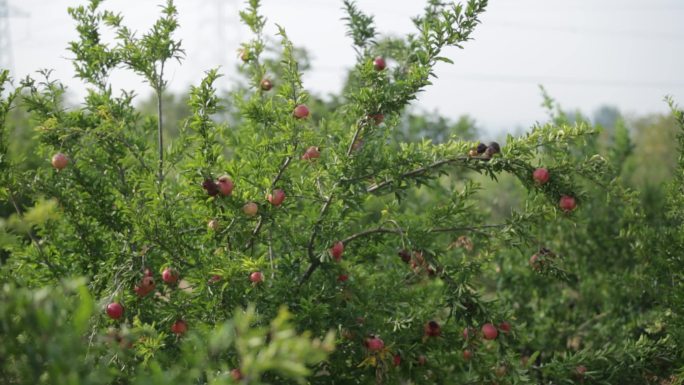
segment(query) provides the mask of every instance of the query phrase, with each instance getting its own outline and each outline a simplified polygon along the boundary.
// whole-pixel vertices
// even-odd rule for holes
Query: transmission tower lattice
[[[9,6],[7,0],[0,0],[0,69],[8,69],[13,72],[13,62],[11,41],[9,19]]]
[[[217,45],[214,49],[214,54],[216,63],[224,66],[230,63],[232,59],[237,55],[234,51],[229,51],[229,47],[236,46],[240,41],[240,19],[238,15],[240,10],[240,2],[235,0],[213,0],[214,9],[214,13],[210,23],[214,25],[214,32]]]

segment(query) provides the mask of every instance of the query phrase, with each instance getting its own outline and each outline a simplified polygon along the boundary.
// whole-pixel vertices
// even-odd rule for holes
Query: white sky
[[[481,127],[497,132],[510,132],[519,127],[527,127],[544,117],[538,85],[542,84],[567,109],[580,109],[586,114],[605,104],[614,105],[630,115],[667,111],[663,96],[672,95],[684,106],[684,0],[490,0],[489,8],[474,36],[475,40],[467,43],[464,50],[450,50],[446,53],[455,61],[455,65],[442,64],[437,68],[438,80],[414,104],[417,108],[440,113],[455,118],[465,113],[473,116]],[[263,12],[268,18],[268,33],[274,34],[274,22],[284,26],[293,42],[308,49],[312,57],[313,70],[305,75],[304,86],[314,93],[326,94],[339,90],[345,69],[353,65],[354,54],[342,20],[341,0],[263,0]],[[197,83],[206,69],[221,65],[230,75],[223,79],[228,87],[237,60],[236,53],[239,42],[249,38],[248,31],[238,23],[237,10],[245,3],[241,0],[176,0],[181,22],[180,34],[188,56],[183,65],[172,69],[171,89],[184,92],[190,84]],[[74,76],[66,44],[75,38],[74,24],[66,12],[67,7],[86,2],[82,0],[9,0],[11,10],[28,12],[29,16],[10,18],[15,71],[22,76],[40,68],[55,68],[55,75],[66,83],[74,94],[81,94],[84,88]],[[381,33],[398,34],[415,31],[409,18],[418,14],[425,1],[407,0],[358,0],[359,7],[375,16],[376,26]],[[107,0],[102,6],[122,13],[126,24],[143,33],[156,18],[162,0]],[[117,73],[113,80],[116,87],[148,93],[135,75]]]

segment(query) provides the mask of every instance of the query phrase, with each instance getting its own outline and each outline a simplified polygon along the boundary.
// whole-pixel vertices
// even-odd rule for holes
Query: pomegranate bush
[[[557,117],[501,144],[491,141],[470,141],[453,136],[437,144],[430,141],[400,143],[389,140],[407,108],[435,78],[434,64],[452,61],[442,53],[449,47],[460,47],[470,40],[488,1],[471,0],[462,5],[429,0],[422,15],[414,19],[416,32],[380,46],[373,19],[345,0],[346,24],[358,58],[336,108],[315,109],[303,83],[293,44],[282,27],[278,31],[279,46],[268,45],[258,0],[251,0],[240,16],[254,34],[238,55],[249,85],[223,100],[217,92],[223,79],[216,68],[208,70],[203,80],[189,90],[190,115],[176,128],[163,120],[168,66],[183,60],[184,50],[173,34],[178,27],[175,5],[169,0],[151,29],[140,36],[125,26],[123,16],[101,9],[101,0],[91,0],[88,5],[70,9],[80,37],[70,45],[77,77],[88,85],[88,94],[78,108],[64,105],[65,86],[44,71],[39,79],[25,78],[17,90],[3,92],[0,123],[16,102],[30,110],[44,167],[21,173],[8,155],[5,124],[0,137],[0,192],[16,209],[16,215],[2,229],[0,247],[9,253],[2,266],[4,285],[0,330],[3,336],[1,374],[12,383],[199,383],[203,384],[530,383],[639,383],[662,380],[681,364],[681,350],[667,331],[652,338],[623,334],[621,342],[594,349],[559,345],[553,334],[571,335],[555,326],[586,328],[570,309],[558,310],[553,301],[596,284],[592,275],[585,288],[576,287],[583,277],[564,262],[579,241],[592,246],[591,216],[602,207],[594,187],[607,185],[608,196],[624,204],[616,212],[630,246],[622,249],[638,257],[641,232],[628,222],[640,218],[637,205],[617,181],[608,156],[596,155],[591,124]],[[511,174],[527,192],[518,210],[494,223],[480,199],[476,173],[495,180]],[[157,115],[145,116],[136,109],[134,92],[114,91],[108,79],[113,71],[131,71],[147,84],[158,100]],[[620,318],[613,309],[595,316],[614,326]],[[596,340],[605,340],[610,330],[598,330]],[[237,112],[233,119],[224,119],[224,110]],[[114,33],[112,42],[103,38],[105,29]],[[6,88],[9,75],[3,71],[0,82]]]

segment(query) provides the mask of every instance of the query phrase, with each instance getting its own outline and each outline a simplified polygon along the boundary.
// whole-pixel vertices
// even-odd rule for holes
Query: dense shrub
[[[64,101],[65,86],[44,71],[39,79],[26,78],[14,92],[3,88],[0,123],[16,103],[30,111],[42,167],[22,168],[8,152],[8,126],[3,123],[0,135],[0,193],[17,211],[1,227],[3,289],[0,315],[2,339],[0,371],[8,383],[251,383],[365,384],[370,383],[452,384],[457,383],[675,383],[682,364],[680,179],[673,182],[668,222],[650,222],[639,207],[638,194],[622,185],[619,166],[630,148],[626,133],[609,149],[598,145],[595,128],[581,118],[571,122],[546,98],[553,118],[502,144],[472,139],[467,120],[447,136],[442,130],[436,140],[396,142],[407,108],[435,78],[433,69],[446,47],[460,47],[471,38],[488,1],[472,0],[461,6],[429,1],[423,15],[414,19],[416,33],[378,45],[373,19],[345,0],[347,26],[358,60],[333,108],[312,99],[303,86],[295,46],[279,27],[280,47],[268,46],[258,0],[251,0],[241,15],[255,37],[242,45],[239,59],[250,86],[233,92],[228,100],[217,95],[222,76],[213,69],[188,94],[189,115],[175,128],[165,121],[166,69],[185,55],[176,38],[176,9],[170,0],[149,32],[139,36],[125,26],[122,16],[101,10],[99,0],[71,9],[80,38],[70,45],[78,78],[89,84],[83,104],[68,108]],[[134,92],[114,92],[108,78],[113,71],[132,71],[150,86],[158,102],[155,115],[136,110]],[[510,184],[482,183],[479,174],[496,182],[510,175],[522,193],[505,217],[491,215],[486,197],[510,194]],[[545,183],[532,178],[535,169],[546,168],[551,176]],[[8,73],[2,72],[0,85],[8,87]],[[103,30],[113,31],[114,41],[106,41]]]

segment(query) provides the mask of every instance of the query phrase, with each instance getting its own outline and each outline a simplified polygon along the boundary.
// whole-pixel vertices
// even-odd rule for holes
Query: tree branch
[[[348,146],[346,154],[348,158],[351,154],[354,148],[354,146],[362,128],[362,124],[358,124],[354,134],[350,143]]]
[[[332,193],[323,206],[313,230],[312,234],[307,245],[307,252],[311,262],[309,267],[305,273],[300,279],[300,285],[306,281],[320,265],[320,260],[315,258],[313,247],[318,231],[320,225],[323,219],[324,215],[331,203],[334,195]],[[462,156],[438,161],[431,164],[402,174],[400,178],[407,178],[419,175],[447,164],[467,161],[471,159],[477,159],[484,160],[483,158],[473,157]],[[381,233],[389,233],[400,234],[405,231],[399,228],[393,229],[379,227],[375,229],[368,230],[352,235],[341,242],[346,243],[356,239],[369,235]],[[441,228],[433,229],[429,232],[473,231],[477,231],[478,227],[454,227],[452,228]],[[373,193],[394,183],[394,180],[389,180],[369,187],[366,192]],[[349,156],[353,150],[353,143],[357,139],[360,132],[361,126],[358,127],[346,154]],[[489,225],[488,227],[500,227],[504,225]]]
[[[462,156],[458,157],[440,160],[426,166],[421,167],[410,171],[400,175],[400,179],[408,178],[417,176],[425,173],[432,170],[448,164],[467,161],[471,159],[481,159],[477,157],[473,157]],[[396,181],[394,180],[387,180],[383,182],[377,183],[367,188],[367,192],[373,193],[386,187],[390,185]]]
[[[371,229],[367,230],[356,233],[342,240],[341,242],[346,245],[348,243],[359,238],[375,234],[397,234],[402,235],[405,231],[400,228],[389,228],[377,227],[379,228]]]
[[[334,193],[331,193],[323,205],[320,211],[319,216],[315,224],[311,235],[307,244],[307,253],[310,260],[311,261],[309,267],[305,273],[300,279],[300,285],[306,281],[320,265],[320,260],[316,259],[314,251],[314,244],[321,224],[328,209],[334,198]],[[348,146],[346,156],[350,157],[353,151],[355,142],[357,140],[362,128],[362,124],[358,124],[351,141]],[[338,183],[331,189],[333,190],[337,187]]]
[[[292,156],[287,156],[284,162],[281,166],[278,173],[273,180],[271,184],[270,189],[273,189],[279,180],[281,179],[284,172],[289,165],[292,159]],[[297,146],[296,145],[292,151],[296,151]]]
[[[433,228],[428,231],[431,233],[452,232],[465,231],[478,231],[482,229],[493,228],[499,228],[507,226],[507,224],[494,224],[490,225],[473,226],[457,227]]]
[[[392,234],[401,235],[407,232],[405,229],[397,227],[395,228],[379,227],[362,231],[349,236],[341,241],[345,246],[349,243],[360,238],[377,234]],[[452,227],[434,228],[427,231],[430,233],[440,233],[466,231],[479,231],[483,229],[494,228],[499,228],[507,226],[507,224],[491,224],[493,225],[470,226]],[[308,248],[309,256],[313,259],[309,267],[305,273],[300,279],[299,285],[303,284],[321,264],[320,260],[312,257],[313,253],[313,248]],[[448,276],[447,280],[451,278]]]
[[[281,179],[284,172],[291,162],[293,156],[287,156],[284,161],[282,165],[281,165],[277,174],[272,181],[270,186],[270,190],[272,190],[280,179]],[[250,238],[244,248],[246,250],[252,247],[255,239],[258,234],[263,226],[263,216],[260,216],[257,224],[251,234]],[[294,150],[295,152],[297,147],[295,144]]]
[[[314,251],[314,242],[321,224],[328,209],[334,198],[334,194],[330,194],[330,195],[325,202],[322,207],[319,213],[319,217],[314,225],[310,238],[307,245],[307,253],[313,264],[315,260],[316,262]]]

